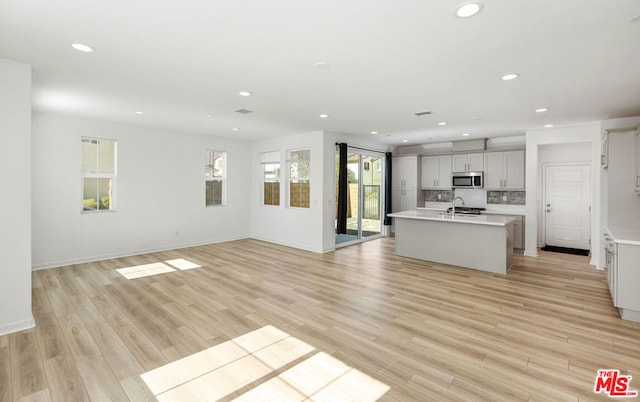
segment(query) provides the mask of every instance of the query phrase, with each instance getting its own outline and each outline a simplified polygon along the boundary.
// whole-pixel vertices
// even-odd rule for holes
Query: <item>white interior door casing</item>
[[[590,165],[563,165],[561,166],[545,166],[545,197],[543,205],[543,212],[545,216],[545,245],[564,247],[590,250]]]

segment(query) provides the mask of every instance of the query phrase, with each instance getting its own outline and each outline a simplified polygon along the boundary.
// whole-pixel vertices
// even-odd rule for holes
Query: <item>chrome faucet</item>
[[[462,203],[462,206],[465,206],[465,203],[463,198],[459,196],[458,196],[453,199],[452,213],[452,217],[455,217],[455,204],[456,200],[460,199]]]

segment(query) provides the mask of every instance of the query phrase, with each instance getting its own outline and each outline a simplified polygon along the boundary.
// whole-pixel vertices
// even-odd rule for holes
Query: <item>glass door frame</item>
[[[358,155],[358,205],[357,209],[358,213],[357,226],[357,238],[352,240],[345,241],[340,243],[336,242],[335,246],[336,248],[350,245],[382,237],[384,232],[383,217],[385,194],[384,184],[385,178],[385,158],[383,152],[368,151],[357,148],[347,147],[347,155]],[[379,221],[379,232],[373,235],[364,237],[363,232],[364,194],[364,157],[375,158],[380,159],[380,184],[378,201]]]

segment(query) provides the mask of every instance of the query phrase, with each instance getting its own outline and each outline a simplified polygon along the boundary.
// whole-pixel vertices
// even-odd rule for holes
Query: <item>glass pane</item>
[[[305,179],[309,177],[310,173],[310,162],[291,162],[290,167],[290,176],[291,180]]]
[[[222,205],[222,181],[220,180],[205,181],[205,206],[211,206]]]
[[[205,176],[207,178],[215,178],[213,177],[223,178],[224,176],[225,158],[226,152],[223,152],[211,150],[206,150]]]
[[[362,191],[362,238],[379,235],[381,231],[381,209],[382,201],[381,196],[382,174],[382,161],[380,157],[363,156],[363,174],[361,179]]]
[[[292,182],[290,184],[290,207],[309,208],[310,206],[310,182],[308,181]]]
[[[98,169],[97,173],[106,174],[115,174],[115,155],[116,143],[114,140],[110,140],[100,139],[97,146],[97,153]]]
[[[83,173],[98,174],[115,174],[115,164],[116,142],[115,140],[84,138],[82,140],[82,169]]]
[[[96,139],[83,138],[81,143],[82,147],[82,172],[87,173],[97,173],[98,169],[98,154],[97,150],[98,146],[98,140]]]
[[[264,196],[263,205],[280,205],[280,182],[264,182]]]
[[[310,160],[310,151],[309,149],[305,149],[303,150],[291,151],[290,154],[290,160],[294,161],[303,160]]]
[[[112,179],[106,178],[85,178],[83,181],[83,211],[113,210],[112,199]]]
[[[265,164],[263,165],[264,169],[264,179],[267,180],[278,180],[280,176],[280,165],[279,163],[276,163],[272,164]]]

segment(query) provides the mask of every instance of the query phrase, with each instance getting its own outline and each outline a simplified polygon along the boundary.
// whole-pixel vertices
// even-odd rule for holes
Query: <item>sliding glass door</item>
[[[340,233],[336,230],[336,245],[369,239],[380,236],[382,224],[383,180],[383,163],[384,157],[381,155],[369,154],[364,151],[348,149],[347,155],[346,218],[347,222],[346,233]],[[336,184],[338,181],[339,157],[337,153],[336,158]],[[336,207],[336,229],[338,228],[337,213]],[[337,191],[337,196],[340,189],[336,185]]]

